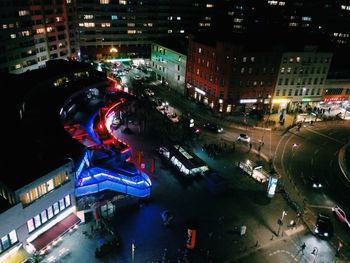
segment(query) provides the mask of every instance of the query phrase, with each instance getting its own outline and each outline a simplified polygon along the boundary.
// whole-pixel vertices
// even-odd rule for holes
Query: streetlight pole
[[[134,258],[135,254],[135,246],[134,241],[132,241],[131,248],[132,252],[131,250],[132,254],[131,253],[132,258],[132,261],[130,262],[134,263],[135,256]]]
[[[313,259],[312,263],[314,263],[318,255],[318,248],[316,247],[314,247],[312,253],[310,254],[314,255],[314,259]]]
[[[283,220],[285,215],[287,215],[287,209],[283,210],[280,220],[279,218],[277,222],[278,226],[278,230],[276,236],[279,236],[281,228],[283,224]]]

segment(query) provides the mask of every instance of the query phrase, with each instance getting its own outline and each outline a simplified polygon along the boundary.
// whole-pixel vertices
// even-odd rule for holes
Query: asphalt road
[[[317,214],[321,212],[332,215],[331,208],[337,204],[347,211],[348,218],[350,215],[350,197],[349,193],[350,187],[350,182],[347,181],[339,167],[338,158],[339,151],[350,139],[350,127],[347,122],[334,122],[328,123],[317,123],[312,126],[309,125],[302,127],[300,131],[293,129],[284,136],[281,139],[276,150],[276,158],[280,168],[283,172],[285,182],[291,181],[290,187],[295,188],[303,200],[305,209],[308,213],[309,225],[312,231],[312,224],[315,224]],[[335,229],[335,234],[330,242],[334,248],[337,248],[340,242],[345,246],[343,251],[348,254],[350,246],[350,228],[338,220],[334,217],[332,221]],[[313,177],[324,186],[319,189],[314,189],[309,177]]]

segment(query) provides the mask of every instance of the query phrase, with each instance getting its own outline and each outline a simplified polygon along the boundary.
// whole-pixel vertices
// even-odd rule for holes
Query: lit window
[[[11,39],[15,39],[16,38],[16,34],[11,34],[10,37]]]
[[[136,34],[136,30],[128,30],[127,33],[130,34]]]
[[[95,17],[93,15],[89,14],[85,14],[83,17],[83,19],[92,19]]]
[[[86,22],[84,23],[84,27],[89,28],[95,27],[95,23],[89,22],[90,23]]]
[[[297,27],[298,25],[298,23],[293,22],[288,24],[290,25],[288,26],[293,27]]]
[[[22,67],[21,64],[16,64],[15,67],[16,69],[20,69]]]
[[[29,10],[20,10],[19,12],[19,16],[25,16],[30,14]]]
[[[50,179],[50,180],[46,182],[47,188],[47,190],[48,192],[54,189],[54,184],[53,179]]]
[[[127,23],[127,26],[130,27],[135,27],[135,23]]]
[[[168,29],[168,33],[171,34],[172,32],[172,30],[170,29]]]
[[[302,21],[311,21],[311,17],[303,16],[302,19]]]
[[[3,29],[7,29],[8,25],[7,27],[7,24],[3,24],[2,27]]]
[[[36,30],[37,35],[38,34],[42,34],[45,33],[45,28],[39,28],[37,29]]]
[[[177,20],[181,20],[181,17],[176,17]]]
[[[125,0],[119,0],[119,4],[122,5],[126,5],[127,3],[127,1]]]
[[[185,33],[185,30],[180,30],[180,33]]]
[[[243,62],[247,62],[247,57],[243,57],[242,60]]]
[[[283,74],[285,72],[285,68],[283,67],[282,67],[280,72]]]
[[[277,5],[278,3],[278,1],[273,0],[269,0],[268,3],[270,5]]]
[[[206,7],[209,8],[213,8],[215,6],[212,4],[206,4]]]
[[[69,4],[71,3],[71,0],[68,0],[66,1],[68,5]]]
[[[350,6],[345,5],[341,5],[341,9],[344,10],[350,11],[348,10],[350,10]]]
[[[118,16],[116,15],[112,15],[111,18],[111,20],[117,20],[118,18]]]
[[[300,57],[296,57],[296,62],[298,62],[299,63],[301,59]]]
[[[111,25],[111,23],[107,22],[103,23],[101,23],[101,27],[110,27]]]
[[[29,30],[25,30],[27,31],[22,31],[21,34],[23,37],[29,36],[30,34]]]
[[[47,27],[46,29],[48,33],[53,31],[53,28],[51,27]]]
[[[109,4],[110,1],[108,0],[100,0],[100,4]]]
[[[57,17],[55,18],[56,22],[62,22],[63,21],[63,17]]]

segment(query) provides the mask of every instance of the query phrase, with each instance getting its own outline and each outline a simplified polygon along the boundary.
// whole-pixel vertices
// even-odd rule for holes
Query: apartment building
[[[280,48],[267,45],[262,45],[257,48],[250,45],[246,45],[246,40],[242,39],[233,39],[222,41],[214,41],[215,37],[209,37],[203,35],[190,38],[186,74],[186,94],[217,112],[230,113],[238,108],[249,109],[257,109],[269,111],[272,96],[274,91],[276,78],[278,73],[277,69],[280,62],[281,53]]]
[[[181,41],[178,39],[165,39],[156,42],[151,45],[151,59],[150,63],[153,69],[156,74],[156,78],[164,83],[168,87],[181,94],[184,94],[185,78],[186,69],[187,53],[187,47],[188,43],[186,38]]]
[[[69,5],[75,5],[76,15],[77,36],[82,56],[87,56],[100,58],[113,57],[139,57],[150,58],[150,45],[154,40],[171,36],[184,36],[191,32],[196,32],[211,27],[212,11],[214,7],[213,1],[203,1],[181,0],[177,1],[167,0],[155,0],[133,1],[120,0],[116,1],[106,0],[80,0],[78,1],[69,1]]]
[[[286,111],[304,110],[308,107],[315,107],[322,99],[323,91],[332,59],[332,53],[319,51],[317,46],[304,46],[303,50],[292,52],[283,52],[282,59],[278,71],[277,81],[274,94],[273,95],[273,111],[288,110]]]
[[[1,1],[0,6],[1,27],[0,32],[1,39],[0,46],[1,53],[0,58],[0,70],[4,72],[20,73],[39,68],[44,66],[46,61],[52,59],[64,59],[69,58],[76,53],[76,47],[71,47],[71,43],[70,39],[66,0],[57,0],[43,1],[39,0],[11,1],[5,1]]]

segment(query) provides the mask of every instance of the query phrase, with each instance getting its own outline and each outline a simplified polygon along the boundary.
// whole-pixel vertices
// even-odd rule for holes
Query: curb
[[[348,143],[339,150],[338,157],[338,162],[340,169],[342,172],[344,176],[347,180],[349,183],[350,181],[350,170],[347,163],[345,159],[345,154],[347,149],[349,148],[350,151],[350,140]]]

